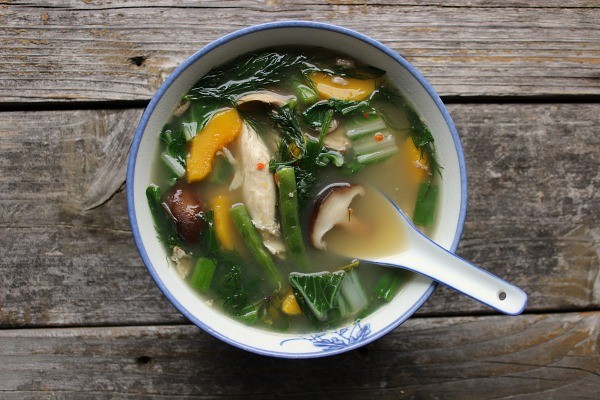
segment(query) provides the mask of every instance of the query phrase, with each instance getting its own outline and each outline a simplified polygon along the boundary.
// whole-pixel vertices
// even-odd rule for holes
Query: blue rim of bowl
[[[233,32],[214,41],[192,55],[176,68],[159,88],[144,111],[132,142],[128,163],[126,178],[126,193],[129,217],[135,242],[141,257],[147,269],[159,288],[168,299],[186,318],[209,334],[235,347],[258,354],[282,358],[316,358],[343,353],[365,345],[382,337],[401,324],[416,312],[430,296],[437,286],[437,282],[433,282],[428,289],[410,309],[390,324],[364,340],[340,349],[326,351],[303,353],[280,352],[262,349],[237,342],[207,326],[190,312],[173,296],[168,288],[162,282],[149,259],[140,235],[134,205],[133,180],[136,160],[143,133],[146,128],[148,121],[156,106],[166,91],[179,75],[200,58],[222,45],[226,43],[246,35],[261,31],[285,28],[307,28],[331,31],[349,36],[369,44],[390,57],[407,69],[417,80],[432,98],[443,117],[451,132],[458,158],[461,184],[461,198],[458,223],[453,242],[451,246],[451,251],[455,251],[460,240],[466,216],[467,202],[467,177],[463,149],[456,129],[448,111],[433,88],[415,67],[398,54],[383,44],[369,37],[350,29],[326,23],[303,21],[280,21],[255,25]]]

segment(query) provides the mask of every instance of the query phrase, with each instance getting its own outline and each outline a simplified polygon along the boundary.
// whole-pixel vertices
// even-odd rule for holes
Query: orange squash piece
[[[409,174],[412,181],[416,183],[424,181],[429,171],[427,155],[421,152],[415,145],[413,140],[410,136],[404,141],[403,148],[403,154],[409,165]]]
[[[221,195],[215,197],[211,200],[210,205],[213,211],[214,226],[215,232],[222,248],[229,250],[234,250],[235,246],[235,227],[229,213],[229,209],[232,205],[231,201],[228,197]]]
[[[216,113],[201,131],[191,140],[190,147],[186,162],[187,179],[189,183],[198,182],[208,176],[211,171],[216,152],[231,143],[239,134],[242,128],[242,121],[236,109],[232,108]]]
[[[292,291],[289,291],[285,296],[282,302],[281,308],[282,312],[288,315],[292,316],[301,314],[301,310],[294,295]]]
[[[309,75],[320,97],[324,99],[334,98],[344,100],[362,100],[368,98],[375,89],[375,79],[360,79],[335,76],[320,72],[316,72]]]

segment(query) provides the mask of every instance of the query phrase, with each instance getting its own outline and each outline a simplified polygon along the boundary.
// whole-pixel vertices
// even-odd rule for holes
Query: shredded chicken
[[[280,227],[276,219],[276,209],[277,193],[273,175],[268,168],[271,155],[263,140],[248,124],[244,123],[238,141],[239,158],[243,175],[243,181],[241,186],[243,202],[247,207],[252,218],[253,223],[262,235],[265,246],[274,254],[282,254],[285,250],[285,246],[280,236]]]
[[[234,170],[234,176],[228,190],[232,191],[238,189],[241,185],[243,181],[243,172],[238,162],[234,157],[228,148],[224,147],[215,154],[222,156],[233,166]]]
[[[169,259],[174,263],[177,271],[179,275],[182,279],[186,279],[190,273],[192,269],[192,259],[190,255],[185,252],[182,248],[178,246],[174,246],[172,255]]]

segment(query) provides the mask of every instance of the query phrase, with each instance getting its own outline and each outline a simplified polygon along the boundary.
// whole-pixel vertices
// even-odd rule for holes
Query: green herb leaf
[[[165,153],[172,157],[185,168],[186,164],[187,145],[187,141],[182,127],[176,127],[171,124],[167,124],[160,133],[159,138],[165,145]]]
[[[285,162],[294,161],[301,157],[306,152],[305,138],[301,130],[300,124],[295,113],[295,105],[291,104],[287,104],[281,107],[271,110],[270,116],[276,127],[281,138],[279,154],[280,152],[281,161]],[[299,155],[293,153],[298,151]]]
[[[201,216],[205,223],[205,227],[202,233],[201,242],[201,246],[202,254],[208,256],[212,256],[220,250],[219,244],[214,227],[214,221],[213,210],[209,210],[202,213]]]
[[[336,298],[345,275],[345,271],[337,271],[332,273],[326,272],[305,274],[294,272],[290,273],[289,280],[299,305],[304,314],[311,318],[315,319],[322,322],[327,320],[327,312],[336,306]]]
[[[271,52],[245,54],[239,57],[223,66],[215,68],[198,81],[192,88],[186,98],[194,100],[203,100],[209,98],[229,100],[233,106],[236,97],[244,93],[264,89],[271,85],[281,81],[291,74],[298,74],[315,68],[304,55],[298,54]]]
[[[159,186],[152,184],[146,188],[146,196],[150,210],[154,220],[155,228],[159,238],[169,249],[171,251],[173,247],[178,246],[184,248],[188,248],[181,239],[177,232],[173,219],[169,216],[162,203],[161,198],[161,190]]]
[[[332,111],[345,116],[357,112],[373,112],[368,100],[360,101],[352,101],[336,99],[328,99],[316,103],[303,111],[302,115],[306,124],[314,129],[320,129],[325,119],[326,113]]]

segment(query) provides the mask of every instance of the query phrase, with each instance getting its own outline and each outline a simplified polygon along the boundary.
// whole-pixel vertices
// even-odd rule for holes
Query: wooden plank
[[[135,249],[129,228],[123,186],[126,154],[141,110],[107,110],[0,113],[0,280],[0,327],[28,326],[167,323],[184,321],[159,292],[146,272]],[[594,309],[600,307],[599,196],[600,124],[600,104],[552,104],[482,105],[466,104],[449,107],[462,139],[467,160],[470,187],[467,221],[459,254],[525,289],[530,295],[529,311]],[[472,300],[439,288],[420,311],[421,315],[480,313],[489,311]]]
[[[292,398],[362,399],[435,398],[477,399],[595,398],[600,384],[600,359],[598,353],[600,312],[506,317],[414,318],[382,338],[358,350],[333,357],[314,360],[283,360],[254,355],[225,344],[192,326],[162,326],[0,330],[0,393],[3,398],[38,398],[42,397],[79,398],[170,398],[177,397],[210,399],[231,398]]]
[[[598,126],[592,121],[600,116],[600,107],[595,104],[552,105],[514,104],[510,105],[454,105],[449,107],[464,146],[469,178],[469,200],[465,230],[458,252],[496,274],[524,288],[530,295],[528,308],[532,310],[597,307],[600,302],[600,194],[600,140]],[[452,302],[462,303],[471,301],[441,289],[437,294],[449,293]],[[596,115],[590,118],[583,116],[586,112]]]
[[[179,2],[157,1],[150,6],[141,1],[118,2],[65,0],[57,2],[9,2],[0,7],[0,102],[28,102],[134,100],[147,100],[175,67],[201,47],[227,33],[254,24],[279,20],[300,19],[338,24],[371,36],[389,46],[413,63],[443,96],[494,96],[599,95],[600,33],[600,9],[597,2],[582,1],[562,2],[447,2],[427,3],[416,1],[401,4],[391,1],[371,3],[362,1],[298,2],[287,0],[258,2],[240,1]]]

